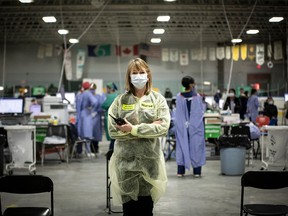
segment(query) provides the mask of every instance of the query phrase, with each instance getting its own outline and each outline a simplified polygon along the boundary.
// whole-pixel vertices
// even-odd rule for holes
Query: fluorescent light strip
[[[258,34],[259,32],[259,30],[255,29],[249,29],[251,30],[247,30],[246,33],[247,34]]]
[[[158,22],[168,22],[170,20],[170,16],[166,15],[164,16],[158,16],[157,19]]]
[[[163,0],[166,2],[175,2],[177,0]]]
[[[151,38],[150,42],[153,43],[160,43],[161,41],[161,39],[159,38]]]
[[[153,34],[164,34],[165,30],[166,29],[154,29],[153,32]]]
[[[69,42],[73,44],[78,43],[79,43],[79,40],[74,38],[70,38],[72,39],[69,39]]]
[[[243,40],[238,38],[236,39],[232,39],[231,42],[234,43],[241,43],[242,41]]]
[[[59,29],[58,32],[60,35],[65,35],[69,33],[69,31],[65,29]]]
[[[279,22],[283,20],[285,18],[281,17],[273,17],[269,19],[269,22]]]
[[[35,1],[33,0],[19,0],[19,2],[24,3],[33,3]]]
[[[55,17],[53,16],[46,16],[42,17],[42,20],[46,23],[53,23],[57,21]]]

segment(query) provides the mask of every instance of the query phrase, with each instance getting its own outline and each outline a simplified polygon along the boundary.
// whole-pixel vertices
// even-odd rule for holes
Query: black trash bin
[[[244,174],[245,170],[245,166],[246,150],[250,148],[251,146],[250,141],[247,135],[241,135],[235,134],[237,135],[224,135],[220,136],[219,141],[220,151],[221,173],[224,175],[240,175]]]

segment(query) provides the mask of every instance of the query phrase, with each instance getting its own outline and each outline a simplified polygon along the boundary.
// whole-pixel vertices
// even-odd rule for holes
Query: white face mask
[[[134,86],[134,87],[138,89],[142,89],[146,84],[148,80],[147,75],[147,73],[143,74],[134,74],[130,75],[131,81],[131,82]]]

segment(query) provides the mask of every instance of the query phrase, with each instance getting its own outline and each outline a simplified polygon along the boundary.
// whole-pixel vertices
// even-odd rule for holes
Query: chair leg
[[[43,167],[44,163],[45,151],[45,146],[46,145],[42,144],[42,148],[41,159],[41,164]]]

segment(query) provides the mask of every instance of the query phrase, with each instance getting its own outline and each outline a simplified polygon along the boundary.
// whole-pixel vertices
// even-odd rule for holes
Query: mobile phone
[[[109,114],[114,120],[115,121],[117,125],[122,125],[126,124],[126,121],[122,118],[116,118]]]

